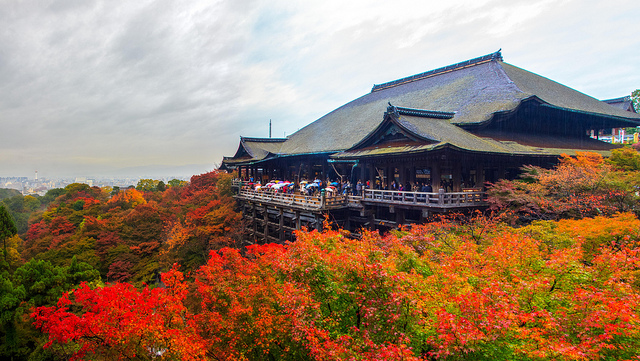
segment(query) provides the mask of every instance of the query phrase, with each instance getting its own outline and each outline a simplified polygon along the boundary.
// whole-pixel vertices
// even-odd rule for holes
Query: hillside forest
[[[384,233],[363,231],[356,237],[326,221],[324,231],[298,230],[295,241],[282,244],[242,244],[242,222],[232,197],[232,174],[216,171],[192,177],[190,182],[142,180],[136,188],[118,190],[73,184],[38,197],[0,192],[0,235],[3,244],[0,265],[0,358],[18,360],[606,360],[639,360],[640,343],[640,152],[624,147],[607,159],[593,152],[563,157],[554,169],[525,166],[519,179],[488,185],[489,208],[483,212],[435,217],[429,222]]]

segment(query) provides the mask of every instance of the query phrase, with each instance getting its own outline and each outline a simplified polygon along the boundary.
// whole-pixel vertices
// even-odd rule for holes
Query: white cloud
[[[506,61],[599,97],[614,97],[639,87],[640,79],[637,73],[639,24],[634,16],[640,5],[624,0],[601,2],[593,0],[537,1],[337,1],[310,2],[283,0],[153,1],[60,0],[54,1],[28,0],[3,3],[0,15],[0,171],[0,176],[13,175],[20,171],[53,165],[57,168],[81,169],[91,164],[114,167],[160,163],[173,164],[212,163],[235,152],[239,135],[267,136],[268,119],[274,119],[273,136],[289,134],[331,110],[367,92],[372,85],[483,55],[502,47]]]

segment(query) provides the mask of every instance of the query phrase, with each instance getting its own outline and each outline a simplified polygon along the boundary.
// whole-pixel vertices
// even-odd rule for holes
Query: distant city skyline
[[[602,100],[624,96],[640,87],[639,21],[640,3],[632,1],[530,0],[432,1],[336,1],[310,2],[275,0],[174,1],[34,0],[2,3],[0,15],[4,31],[0,33],[0,177],[15,176],[42,177],[144,175],[164,174],[191,175],[211,171],[222,159],[235,153],[240,135],[268,138],[270,118],[274,138],[289,135],[338,107],[369,92],[370,86],[501,50],[506,63],[517,65]]]

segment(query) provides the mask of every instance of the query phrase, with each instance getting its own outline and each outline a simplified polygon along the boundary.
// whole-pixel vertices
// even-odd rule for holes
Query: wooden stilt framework
[[[384,190],[364,190],[360,196],[347,195],[330,197],[322,196],[308,196],[293,194],[279,194],[268,191],[253,190],[246,187],[243,182],[236,180],[233,184],[238,202],[242,211],[245,227],[246,240],[250,243],[281,243],[294,240],[294,230],[305,229],[322,231],[326,218],[331,223],[356,234],[362,229],[385,230],[398,227],[405,224],[422,222],[434,213],[441,213],[453,210],[462,211],[486,207],[484,192],[459,192],[445,193],[442,189],[437,192],[404,192]]]

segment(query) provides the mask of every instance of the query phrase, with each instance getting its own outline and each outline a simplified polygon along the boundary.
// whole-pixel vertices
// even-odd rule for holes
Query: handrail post
[[[444,189],[440,188],[438,194],[438,203],[439,205],[443,205],[444,203],[444,199],[445,193]]]

